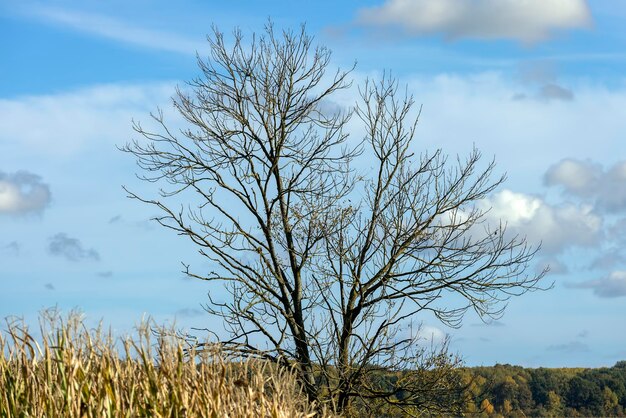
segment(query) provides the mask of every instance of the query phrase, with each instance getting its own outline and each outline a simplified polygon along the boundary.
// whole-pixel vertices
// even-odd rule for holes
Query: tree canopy
[[[331,51],[314,44],[304,27],[299,31],[276,31],[270,22],[263,33],[246,40],[238,29],[228,41],[216,28],[209,38],[211,56],[198,59],[201,75],[177,91],[172,104],[188,125],[175,131],[160,111],[152,116],[160,128],[151,131],[138,124],[134,127],[141,137],[123,148],[135,156],[143,179],[160,184],[159,196],[149,197],[130,192],[130,196],[159,209],[158,223],[190,239],[213,265],[211,272],[185,267],[188,276],[220,284],[230,295],[227,299],[210,297],[206,310],[223,321],[231,337],[220,341],[224,349],[240,355],[261,357],[288,367],[295,365],[309,398],[343,412],[358,404],[370,408],[382,402],[404,411],[459,411],[456,394],[463,390],[455,371],[460,361],[448,353],[446,343],[437,348],[422,344],[424,336],[416,322],[427,312],[449,326],[458,327],[468,309],[485,318],[500,316],[509,297],[537,289],[543,274],[528,273],[527,267],[538,249],[528,246],[524,237],[507,235],[505,223],[488,224],[481,203],[505,178],[494,176],[494,161],[483,162],[478,149],[463,157],[449,158],[440,150],[416,152],[414,141],[419,115],[412,96],[399,88],[396,80],[388,76],[360,84],[354,108],[338,107],[332,98],[341,90],[353,89],[349,70],[331,70]],[[358,138],[346,131],[351,120],[361,125]],[[398,374],[380,380],[381,371]]]

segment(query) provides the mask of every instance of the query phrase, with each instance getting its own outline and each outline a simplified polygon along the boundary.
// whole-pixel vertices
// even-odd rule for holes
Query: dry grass
[[[180,341],[170,337],[155,337],[146,326],[140,327],[136,335],[115,341],[110,334],[103,332],[101,327],[89,330],[76,314],[63,319],[56,314],[42,315],[41,337],[37,342],[21,322],[8,321],[4,333],[0,334],[0,417],[136,417],[140,416],[161,417],[298,417],[331,416],[324,413],[316,414],[314,406],[307,403],[292,374],[277,370],[269,364],[255,360],[237,361],[226,361],[216,352],[186,352]]]

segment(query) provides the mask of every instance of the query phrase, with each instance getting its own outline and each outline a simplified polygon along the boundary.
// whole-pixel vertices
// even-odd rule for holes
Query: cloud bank
[[[441,34],[450,39],[470,38],[479,39],[497,39],[506,38],[528,43],[544,40],[552,36],[555,31],[588,27],[591,22],[591,15],[585,0],[387,0],[382,6],[361,9],[357,15],[356,24],[373,27],[397,27],[407,34],[417,35]]]
[[[32,213],[41,213],[49,204],[51,200],[51,194],[49,186],[43,182],[40,176],[26,171],[19,171],[12,174],[0,172],[0,214],[5,214],[18,215]]]
[[[624,233],[626,229],[626,220],[623,216],[626,211],[626,161],[619,161],[606,169],[600,164],[588,159],[584,160],[571,158],[566,158],[550,166],[543,177],[544,185],[561,188],[565,197],[581,202],[583,206],[593,208],[592,212],[606,220],[603,235],[603,241],[599,243],[599,252],[587,267],[592,270],[611,271],[606,277],[566,285],[571,288],[591,289],[596,296],[603,298],[612,298],[626,296],[626,271],[620,270],[624,265],[626,258],[623,253],[624,243]]]

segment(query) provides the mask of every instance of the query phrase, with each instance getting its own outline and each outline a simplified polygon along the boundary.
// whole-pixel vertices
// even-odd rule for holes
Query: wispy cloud
[[[111,225],[118,225],[126,227],[130,227],[139,228],[147,230],[151,230],[155,227],[153,220],[154,216],[147,219],[139,220],[135,220],[133,221],[125,219],[122,215],[116,215],[109,219],[108,224]]]
[[[69,237],[64,233],[59,233],[51,237],[48,248],[51,255],[63,257],[70,261],[77,262],[86,260],[99,261],[100,257],[98,252],[94,248],[86,249],[78,239]]]
[[[568,269],[567,265],[560,260],[556,258],[546,258],[548,259],[543,259],[538,262],[535,267],[537,273],[542,272],[545,268],[549,268],[549,275],[561,275],[569,273],[569,269]]]
[[[38,6],[25,9],[26,14],[48,23],[59,25],[75,30],[101,37],[144,48],[184,54],[193,54],[206,47],[203,43],[188,39],[177,34],[140,27],[106,16],[38,5]]]
[[[107,143],[112,144],[132,135],[131,122],[132,118],[145,118],[148,112],[159,106],[163,107],[167,115],[172,113],[168,102],[174,90],[174,83],[165,83],[138,85],[115,84],[99,85],[52,95],[25,96],[8,99],[0,99],[0,115],[2,115],[2,128],[0,132],[0,155],[4,152],[14,155],[19,152],[23,152],[25,158],[33,153],[44,154],[49,157],[70,156],[82,150],[84,146],[90,143]],[[33,115],[37,115],[37,123],[32,123]]]
[[[591,262],[588,269],[597,270],[610,270],[614,268],[619,265],[623,265],[626,263],[626,259],[620,250],[614,249],[611,250],[603,251],[600,255]]]
[[[567,353],[577,353],[588,352],[591,350],[587,344],[577,341],[573,341],[568,343],[552,345],[546,348],[549,351],[553,351]]]
[[[541,87],[538,97],[543,100],[555,100],[572,101],[574,98],[574,93],[570,90],[557,84],[551,83],[545,85]]]
[[[19,256],[21,251],[21,245],[18,241],[13,241],[1,247],[0,248],[0,253],[5,252],[3,253],[7,253],[12,256]]]
[[[49,186],[43,182],[40,176],[26,171],[21,171],[11,174],[7,174],[0,171],[0,214],[7,214],[18,215],[30,213],[40,213],[49,205],[51,198],[51,194]]]
[[[520,101],[530,99],[547,102],[555,100],[568,102],[574,100],[574,93],[570,90],[557,84],[547,84],[542,86],[533,96],[525,93],[517,93],[511,97],[513,101]]]
[[[187,317],[197,317],[206,314],[206,312],[195,308],[184,308],[176,311],[175,314],[176,316]]]
[[[541,41],[551,37],[554,31],[588,27],[591,22],[591,14],[585,0],[387,0],[383,5],[361,9],[358,13],[356,21],[360,25],[372,27],[396,28],[410,35],[442,34],[449,39],[469,38],[480,39],[498,39],[505,38],[517,40],[525,43]]]
[[[487,322],[473,323],[472,322],[471,326],[478,327],[503,327],[507,326],[503,323],[499,321],[495,320],[491,320]]]
[[[594,280],[590,280],[577,283],[571,283],[567,284],[567,287],[574,288],[593,289],[594,294],[599,297],[606,298],[614,298],[626,296],[626,271],[614,271],[609,276]]]

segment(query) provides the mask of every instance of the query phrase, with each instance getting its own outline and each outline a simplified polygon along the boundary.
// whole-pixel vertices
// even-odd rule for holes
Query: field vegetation
[[[116,339],[101,326],[89,328],[77,313],[62,318],[57,311],[46,311],[41,317],[39,330],[30,331],[21,320],[7,320],[4,332],[0,334],[0,418],[23,417],[271,417],[339,417],[325,405],[311,403],[293,371],[270,362],[251,358],[230,358],[216,346],[204,349],[168,329],[147,322],[138,327],[134,335]],[[419,372],[422,396],[441,396],[440,401],[461,405],[459,414],[466,416],[497,418],[501,417],[626,416],[626,362],[619,362],[611,368],[526,368],[508,365],[485,367],[460,367],[442,372],[449,376],[456,375],[458,391],[440,390],[436,384],[441,365],[434,364],[428,370],[396,371],[379,369],[375,372],[377,388],[393,388],[400,381]],[[374,403],[363,399],[341,413],[345,417],[443,416],[426,406],[398,409],[391,404],[401,402],[406,393],[398,392],[391,401]]]
[[[5,331],[0,338],[0,417],[204,417],[265,417],[280,418],[323,416],[332,416],[310,404],[299,388],[292,373],[284,369],[278,370],[269,363],[251,359],[227,359],[216,349],[198,351],[180,339],[145,324],[139,327],[135,336],[117,339],[100,327],[89,329],[77,314],[62,318],[55,312],[47,312],[41,319],[40,335],[37,339],[21,321],[8,321]]]

